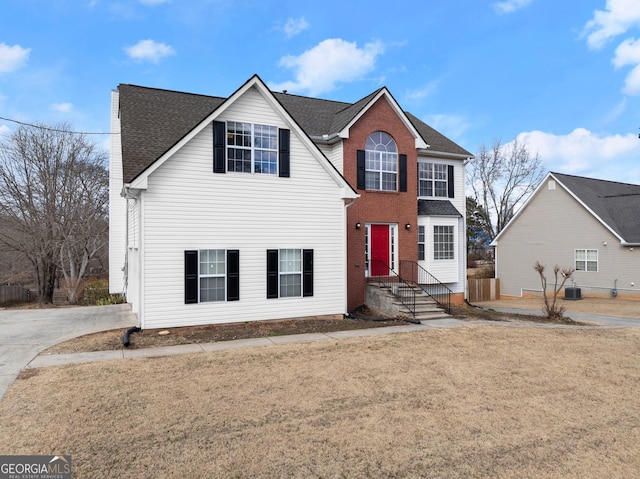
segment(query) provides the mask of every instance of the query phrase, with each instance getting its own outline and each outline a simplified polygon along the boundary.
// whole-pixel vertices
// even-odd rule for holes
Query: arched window
[[[384,132],[379,131],[370,135],[367,140],[365,146],[365,185],[366,189],[373,190],[396,191],[397,185],[398,156],[396,143],[390,135]]]

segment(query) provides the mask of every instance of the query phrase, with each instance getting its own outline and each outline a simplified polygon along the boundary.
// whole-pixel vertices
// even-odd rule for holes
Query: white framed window
[[[419,226],[418,227],[418,260],[423,262],[426,258],[425,257],[425,226],[421,225]]]
[[[227,171],[235,172],[277,175],[278,157],[278,128],[273,126],[240,122],[228,121],[226,125],[227,131]]]
[[[302,296],[302,251],[298,249],[281,249],[279,253],[279,297],[298,297]]]
[[[365,146],[365,188],[369,190],[397,191],[398,152],[396,144],[390,135],[384,132],[379,131],[370,135],[367,140]]]
[[[454,259],[454,251],[455,247],[454,238],[454,226],[435,225],[433,230],[434,234],[433,246],[434,254],[434,260],[450,260]]]
[[[199,302],[225,301],[226,297],[226,251],[222,249],[215,250],[199,250]]]
[[[598,249],[575,249],[574,253],[575,263],[575,271],[594,272],[598,272]]]
[[[419,196],[436,197],[449,197],[448,186],[449,180],[448,175],[449,165],[424,161],[419,161],[418,164]]]

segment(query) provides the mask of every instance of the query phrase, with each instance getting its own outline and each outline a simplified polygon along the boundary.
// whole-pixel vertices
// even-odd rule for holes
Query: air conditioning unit
[[[564,299],[569,300],[578,300],[582,299],[581,296],[581,290],[580,288],[572,287],[568,287],[566,288],[565,289],[565,295]]]

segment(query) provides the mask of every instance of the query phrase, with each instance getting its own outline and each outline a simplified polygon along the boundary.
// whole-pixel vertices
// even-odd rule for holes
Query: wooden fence
[[[29,290],[20,285],[0,285],[0,304],[11,303],[17,303],[30,302],[33,298]]]
[[[468,300],[470,303],[496,300],[500,299],[500,283],[499,278],[487,278],[483,279],[467,279],[468,287]]]

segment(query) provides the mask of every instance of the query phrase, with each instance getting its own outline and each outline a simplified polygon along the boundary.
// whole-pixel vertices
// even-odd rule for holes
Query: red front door
[[[389,274],[388,268],[390,263],[390,238],[389,231],[390,229],[388,225],[370,225],[371,243],[371,261],[370,272],[371,276],[378,276],[383,275],[385,276]]]

